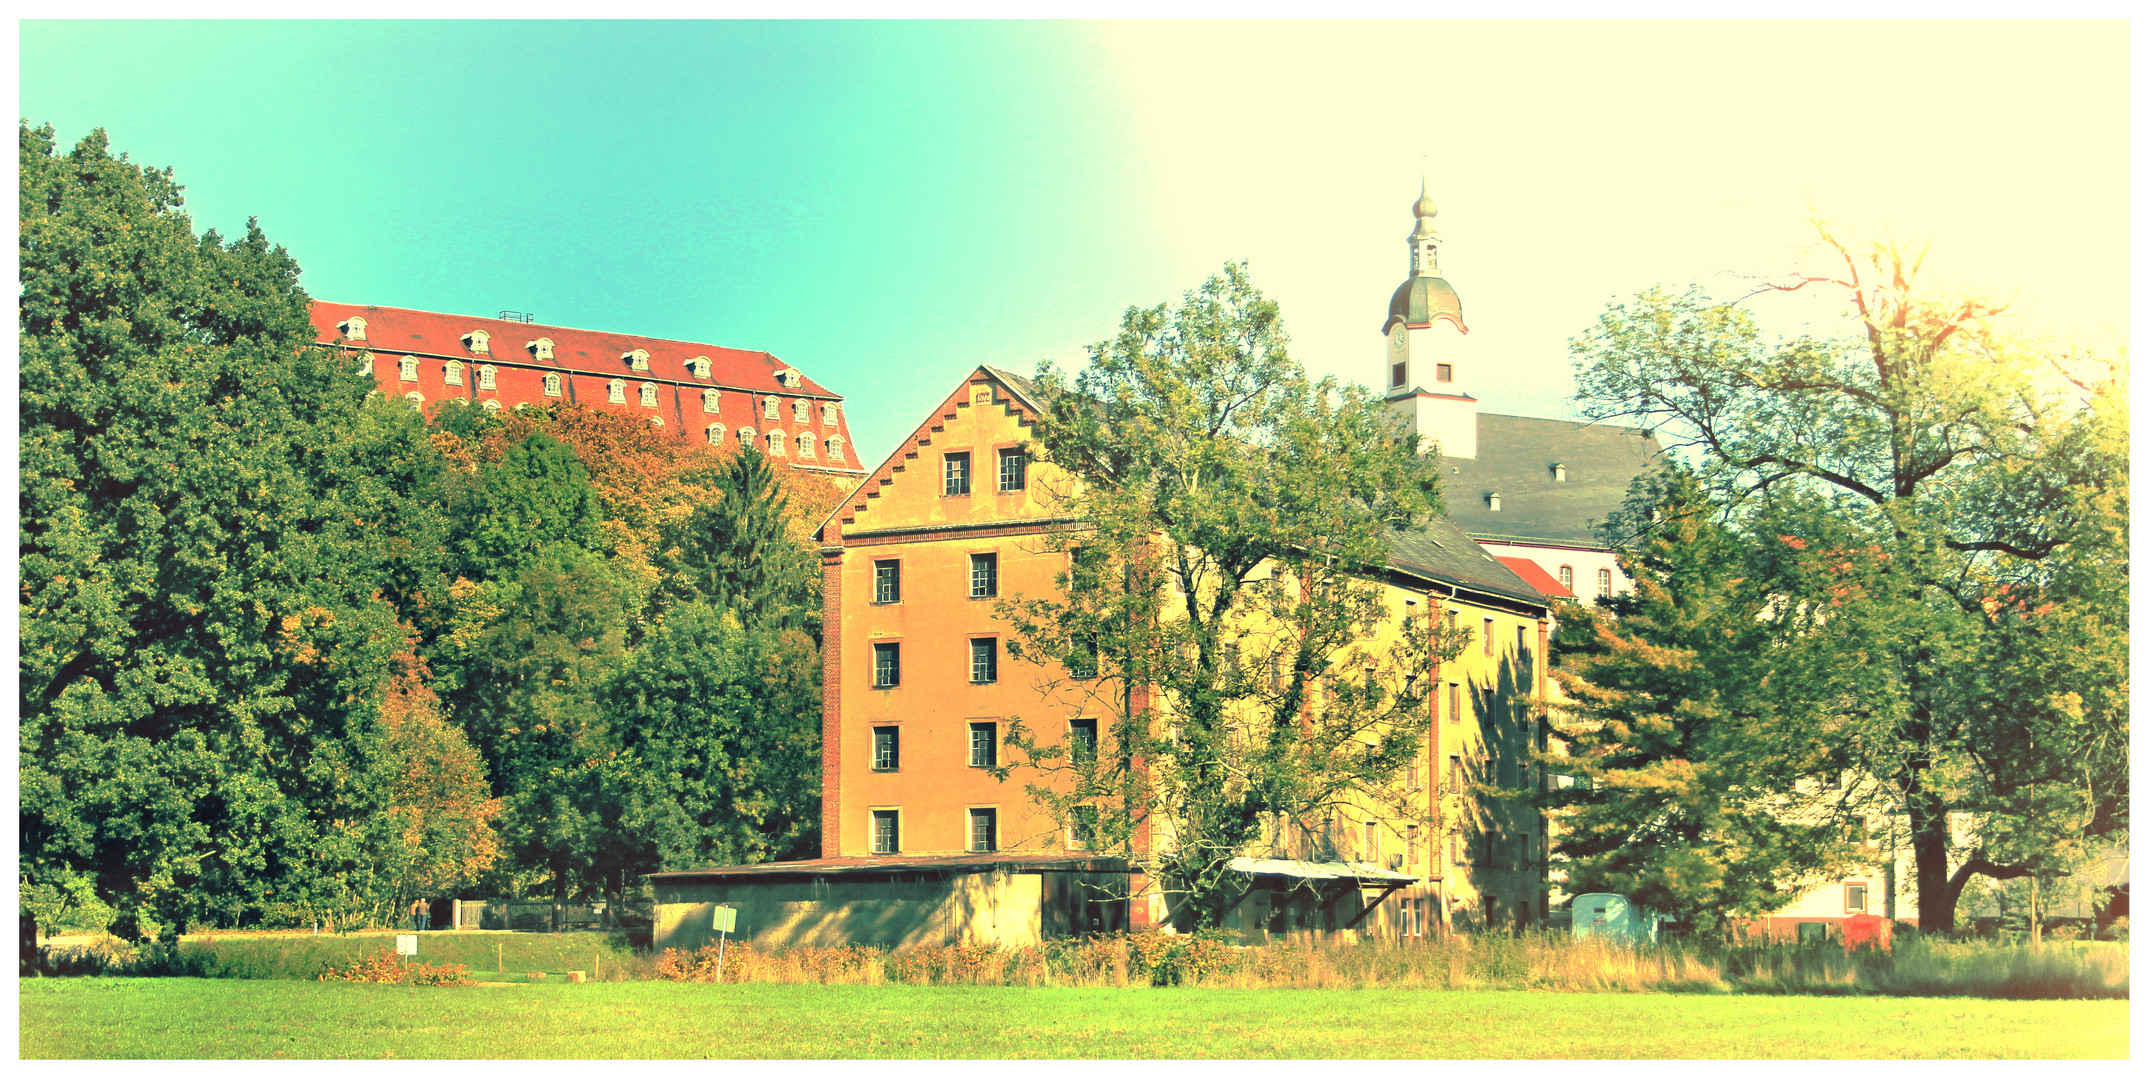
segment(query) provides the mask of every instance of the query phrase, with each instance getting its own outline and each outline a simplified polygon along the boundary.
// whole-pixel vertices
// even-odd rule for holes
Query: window
[[[1071,807],[1069,827],[1070,847],[1087,848],[1096,844],[1099,813],[1097,806],[1085,806]]]
[[[1377,828],[1377,822],[1369,820],[1364,823],[1363,844],[1361,855],[1363,861],[1378,862],[1380,857]]]
[[[872,851],[876,854],[895,854],[899,852],[898,839],[898,815],[896,810],[875,810],[871,812],[872,836]]]
[[[874,643],[873,648],[873,686],[877,688],[890,688],[900,685],[900,651],[898,643]]]
[[[496,390],[496,369],[490,365],[481,365],[478,369],[478,389],[485,390]]]
[[[973,852],[991,852],[997,849],[997,811],[990,808],[973,808],[968,810],[969,832],[969,850]]]
[[[618,379],[608,380],[607,387],[608,401],[614,403],[625,403],[625,382]]]
[[[1442,383],[1448,383],[1453,381],[1452,364],[1441,363],[1436,365],[1436,381]]]
[[[419,408],[422,404],[424,400],[423,394],[415,391],[405,394],[405,398],[412,404],[413,408]]]
[[[765,397],[763,414],[766,419],[779,419],[779,398],[774,395]]]
[[[970,454],[966,452],[944,454],[944,496],[955,496],[968,495],[970,491]]]
[[[444,366],[444,381],[446,385],[458,386],[463,385],[463,365],[458,361],[450,360]]]
[[[711,370],[711,361],[705,356],[694,356],[687,361],[687,365],[691,374],[698,378],[708,378]]]
[[[640,404],[644,407],[655,408],[658,404],[658,387],[653,383],[642,383],[639,389]]]
[[[753,448],[756,444],[756,431],[751,427],[744,426],[738,429],[737,435],[740,445],[745,448]]]
[[[1487,495],[1488,508],[1490,512],[1500,512],[1502,504],[1502,495],[1498,492],[1492,492]]]
[[[1449,722],[1453,723],[1460,722],[1462,711],[1462,707],[1459,683],[1453,682],[1448,684],[1449,708]]]
[[[1865,912],[1867,908],[1867,884],[1863,882],[1847,882],[1844,887],[1844,894],[1845,912],[1848,914]]]
[[[970,559],[970,589],[969,594],[971,598],[991,598],[997,596],[997,554],[987,553],[985,554],[971,554]]]
[[[839,461],[843,460],[843,440],[841,436],[830,436],[826,442],[828,460]]]
[[[1418,860],[1418,853],[1417,849],[1419,828],[1418,824],[1406,824],[1405,829],[1405,852],[1405,865],[1410,866],[1415,866]]]
[[[556,373],[547,373],[542,377],[544,395],[555,397],[561,396],[561,377]]]
[[[662,428],[664,425],[664,421],[661,417],[653,416],[649,418],[649,422],[653,427]],[[524,406],[518,402],[517,409],[520,409]]]
[[[1564,464],[1558,463],[1554,463],[1552,467],[1553,480],[1558,483],[1564,483],[1567,479],[1567,471]]]
[[[1085,636],[1073,641],[1065,666],[1072,677],[1080,679],[1088,679],[1097,677],[1099,669],[1099,648],[1095,638]]]
[[[975,638],[970,640],[971,683],[991,683],[997,681],[997,638]]]
[[[826,426],[835,426],[838,421],[838,407],[836,403],[828,402],[822,404],[821,413],[821,425]]]
[[[367,341],[366,332],[367,321],[361,317],[354,316],[336,325],[349,341],[362,342]]]
[[[726,433],[726,427],[722,423],[707,425],[706,432],[708,444],[714,446],[720,444]]]
[[[475,330],[462,336],[462,340],[465,344],[468,351],[474,354],[489,354],[489,334],[482,330]]]
[[[1612,582],[1611,571],[1605,568],[1601,568],[1596,571],[1596,595],[1601,598],[1608,597],[1612,595]]]
[[[1020,491],[1026,487],[1027,456],[1023,450],[1011,448],[998,450],[998,490],[1003,492]]]
[[[811,403],[804,399],[794,399],[793,404],[793,418],[796,423],[809,423],[811,415]]]
[[[900,602],[900,560],[876,560],[874,564],[874,604],[892,604]]]
[[[1449,846],[1448,860],[1451,866],[1462,866],[1464,862],[1464,837],[1459,830],[1450,834],[1451,842]]]
[[[1493,650],[1494,619],[1487,618],[1482,620],[1483,631],[1481,635],[1482,654],[1486,656],[1493,656]]]
[[[417,382],[419,362],[416,357],[405,355],[399,362],[399,377],[401,381],[410,382]]]
[[[1464,790],[1466,779],[1461,755],[1449,755],[1449,794],[1460,794]]]
[[[632,371],[650,371],[649,356],[646,350],[637,349],[621,355],[622,360],[626,362]]]
[[[1531,628],[1527,625],[1518,625],[1516,635],[1516,653],[1519,660],[1526,664],[1530,662],[1532,651],[1531,643],[1529,639]]]
[[[706,413],[716,413],[720,411],[720,393],[715,389],[705,389],[702,394],[702,410]]]
[[[997,766],[997,723],[990,721],[969,723],[969,765],[973,768],[989,769]]]
[[[1403,386],[1406,376],[1406,363],[1394,363],[1391,369],[1391,387],[1394,388]]]
[[[499,401],[495,399],[488,399],[483,402],[483,408],[487,411],[492,412],[496,412],[501,409],[501,405]]]
[[[876,771],[893,771],[898,769],[900,764],[899,744],[899,728],[895,726],[878,726],[873,728],[872,754],[872,769]]]
[[[802,432],[796,438],[798,456],[807,459],[815,458],[816,441],[813,435],[807,432]]]
[[[1574,573],[1572,565],[1564,565],[1558,566],[1557,576],[1560,586],[1572,594],[1574,589]]]
[[[795,369],[786,368],[777,372],[776,377],[780,384],[789,387],[795,388],[801,385],[801,374]]]
[[[1087,761],[1095,759],[1097,745],[1097,721],[1093,718],[1078,718],[1070,721],[1069,741],[1071,759],[1077,761]]]
[[[785,456],[786,434],[780,430],[772,430],[767,433],[768,454],[773,457]]]
[[[541,338],[530,342],[526,342],[525,348],[532,352],[535,358],[539,360],[554,360],[554,343],[548,338]]]

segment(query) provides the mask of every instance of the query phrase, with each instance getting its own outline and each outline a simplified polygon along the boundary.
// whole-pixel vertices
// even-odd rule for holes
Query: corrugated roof
[[[868,855],[662,871],[645,875],[652,880],[709,877],[745,877],[796,874],[844,876],[915,872],[987,872],[997,870],[1053,870],[1107,873],[1127,872],[1125,860],[1060,853],[1024,853],[1012,851],[939,855]]]
[[[1661,460],[1662,450],[1653,436],[1638,428],[1496,414],[1479,413],[1476,458],[1441,458],[1443,488],[1451,520],[1473,537],[1530,541],[1602,547],[1593,529],[1621,506],[1631,481]],[[1487,495],[1501,494],[1501,510],[1490,510]],[[1566,481],[1555,480],[1553,466],[1565,466]]]

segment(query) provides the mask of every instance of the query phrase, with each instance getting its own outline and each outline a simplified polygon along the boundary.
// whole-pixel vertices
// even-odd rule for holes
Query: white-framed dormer
[[[542,376],[543,393],[550,397],[558,397],[562,395],[562,382],[560,374],[556,372],[547,372]]]
[[[620,379],[612,379],[607,382],[607,398],[610,403],[625,403],[625,381]]]
[[[772,429],[767,434],[767,453],[773,457],[781,457],[786,455],[786,434],[780,429]]]
[[[702,410],[706,413],[716,413],[720,411],[721,394],[716,388],[707,388],[702,393]]]
[[[356,366],[359,370],[369,374],[374,374],[374,355],[369,352],[361,352],[358,357]]]
[[[834,402],[823,402],[821,409],[821,425],[826,426],[836,426],[838,422],[838,405]]]
[[[707,443],[713,446],[720,445],[727,432],[725,425],[718,423],[712,423],[705,428],[705,432]]]
[[[474,355],[489,355],[489,333],[481,329],[472,331],[463,335],[461,339],[467,350]]]
[[[649,354],[645,349],[638,348],[630,352],[622,354],[621,359],[626,362],[631,370],[640,371],[650,371]]]
[[[639,399],[641,406],[649,408],[657,408],[659,399],[658,388],[655,383],[646,382],[639,385]]]
[[[496,390],[496,369],[491,365],[480,365],[477,370],[478,374],[478,383],[477,388],[483,390]]]
[[[362,317],[354,315],[337,324],[337,329],[348,341],[357,342],[367,342],[367,321]]]
[[[698,355],[688,359],[687,366],[692,376],[698,378],[709,378],[712,368],[712,361],[706,356]]]
[[[525,348],[530,351],[537,360],[545,361],[554,360],[554,343],[550,338],[540,338],[526,343]]]
[[[776,376],[780,385],[790,388],[797,388],[802,385],[802,375],[796,368],[784,368],[776,372]]]
[[[443,365],[444,384],[452,386],[460,386],[464,384],[464,366],[460,361],[450,360]]]
[[[398,360],[399,380],[405,382],[418,382],[418,373],[419,361],[415,356],[405,355]]]
[[[767,395],[764,400],[763,415],[765,419],[779,419],[780,399],[775,395]]]
[[[404,395],[405,399],[410,403],[413,409],[422,409],[423,404],[425,399],[423,394],[415,390]]]
[[[826,441],[827,457],[829,461],[836,462],[844,460],[844,439],[839,435],[830,435]]]

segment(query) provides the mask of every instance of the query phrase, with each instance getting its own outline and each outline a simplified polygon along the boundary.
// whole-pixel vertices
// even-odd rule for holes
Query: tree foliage
[[[1177,305],[1127,311],[1118,337],[1091,347],[1089,365],[1072,383],[1042,364],[1035,383],[1048,408],[1036,427],[1036,453],[1071,479],[1054,497],[1085,526],[1054,538],[1074,556],[1055,596],[1010,598],[1000,609],[1017,629],[1012,654],[1074,673],[1053,688],[1113,718],[1096,746],[1054,722],[1012,724],[1010,762],[1044,772],[1028,793],[1068,826],[1096,833],[1095,846],[1136,858],[1161,882],[1184,923],[1214,924],[1245,888],[1226,865],[1270,829],[1356,797],[1378,798],[1419,747],[1419,727],[1397,721],[1424,707],[1426,691],[1409,680],[1432,662],[1429,632],[1403,632],[1391,648],[1367,644],[1394,621],[1378,584],[1390,529],[1410,527],[1439,509],[1436,477],[1361,388],[1311,381],[1290,355],[1277,307],[1254,288],[1243,265],[1230,264]]]

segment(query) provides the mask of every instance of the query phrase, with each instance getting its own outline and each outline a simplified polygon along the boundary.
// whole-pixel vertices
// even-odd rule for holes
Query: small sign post
[[[414,934],[397,934],[396,950],[397,954],[403,956],[416,956],[418,951],[418,936]]]
[[[727,905],[717,905],[714,911],[713,928],[720,933],[719,952],[717,970],[717,980],[720,984],[722,980],[727,934],[736,930],[736,909]]]

